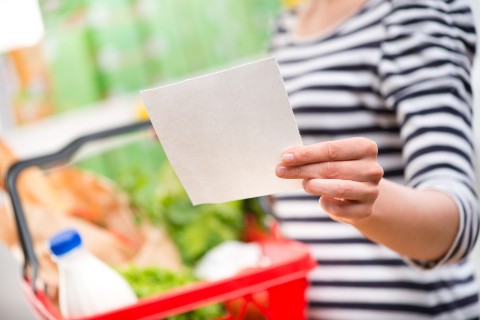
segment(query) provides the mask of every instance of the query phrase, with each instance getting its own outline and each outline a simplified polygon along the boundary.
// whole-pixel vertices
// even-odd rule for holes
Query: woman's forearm
[[[356,221],[353,225],[368,238],[375,242],[380,243],[409,258],[421,260],[435,261],[445,255],[455,239],[459,226],[459,215],[457,206],[451,197],[442,192],[434,190],[417,190],[382,179],[379,185],[379,195],[374,205],[373,213],[368,218]]]
[[[277,176],[287,179],[303,179],[304,190],[309,193],[321,196],[320,204],[332,219],[353,225],[371,240],[386,246],[406,257],[419,260],[435,261],[444,256],[452,245],[459,228],[459,210],[453,199],[442,191],[414,189],[383,179],[383,171],[377,161],[378,148],[373,141],[363,138],[351,138],[341,140],[324,142],[306,146],[293,147],[283,152],[281,162],[276,169]]]

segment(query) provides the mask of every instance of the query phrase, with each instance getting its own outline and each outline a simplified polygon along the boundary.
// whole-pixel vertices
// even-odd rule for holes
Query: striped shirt
[[[373,139],[379,147],[378,161],[383,168],[387,179],[419,189],[436,189],[449,194],[459,207],[460,225],[456,239],[447,254],[439,261],[414,261],[370,241],[352,226],[332,221],[319,205],[317,197],[300,191],[276,195],[274,211],[286,236],[308,244],[319,266],[310,274],[309,303],[309,319],[477,319],[480,314],[477,285],[472,267],[467,257],[475,242],[479,227],[479,208],[475,188],[473,135],[472,130],[472,93],[470,81],[475,44],[473,20],[468,4],[462,0],[368,0],[360,10],[330,33],[309,39],[295,37],[293,30],[297,18],[296,11],[285,12],[279,17],[276,33],[272,41],[272,52],[278,60],[304,144],[357,136]]]

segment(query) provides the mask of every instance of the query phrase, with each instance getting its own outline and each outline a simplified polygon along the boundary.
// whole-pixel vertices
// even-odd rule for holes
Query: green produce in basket
[[[134,266],[127,267],[129,268],[119,270],[120,274],[126,279],[136,294],[138,298],[142,298],[147,297],[198,281],[191,272],[175,273],[167,270],[154,267],[139,268]],[[221,304],[214,304],[192,311],[167,318],[169,320],[209,320],[219,318],[224,314],[224,310]]]
[[[225,241],[230,240],[237,240],[241,238],[244,227],[244,205],[242,201],[237,201],[221,204],[209,204],[193,206],[169,163],[165,162],[156,174],[150,174],[140,169],[126,173],[120,181],[120,186],[129,194],[131,203],[137,211],[139,219],[148,221],[154,224],[160,224],[164,225],[172,238],[177,245],[182,256],[183,262],[191,268],[206,252]]]

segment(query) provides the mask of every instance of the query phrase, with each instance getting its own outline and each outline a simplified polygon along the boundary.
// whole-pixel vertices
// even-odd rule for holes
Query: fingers
[[[327,212],[332,219],[341,222],[345,223],[352,224],[360,220],[365,219],[371,216],[373,209],[373,204],[365,203],[357,201],[345,200],[341,200],[326,196],[322,196],[320,199],[320,204],[323,209]]]
[[[324,142],[311,145],[294,147],[286,150],[282,153],[281,160],[282,164],[286,166],[295,166],[314,163],[323,162],[355,160],[366,158],[376,158],[378,153],[378,148],[375,142],[365,138],[358,137],[341,140]]]
[[[332,198],[346,200],[352,200],[366,202],[374,202],[378,195],[378,188],[377,184],[346,180],[334,179],[309,179],[303,181],[303,186],[306,192],[316,195],[324,195]]]
[[[383,169],[377,162],[373,162],[369,160],[359,160],[357,161],[344,161],[328,162],[309,164],[298,166],[289,166],[279,165],[276,169],[276,173],[278,177],[286,179],[312,179],[317,178],[351,180],[365,182],[377,182],[383,177]]]
[[[303,188],[308,193],[321,196],[320,204],[330,215],[335,220],[347,223],[351,223],[366,218],[372,214],[374,204],[379,194],[379,184],[383,175],[383,168],[377,163],[378,148],[375,142],[365,138],[352,138],[348,139],[319,143],[307,146],[301,146],[288,149],[283,152],[280,163],[275,170],[278,177],[288,179],[303,179]]]

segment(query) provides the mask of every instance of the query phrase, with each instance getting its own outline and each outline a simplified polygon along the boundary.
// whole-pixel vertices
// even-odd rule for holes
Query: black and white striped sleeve
[[[402,157],[405,164],[405,177],[409,186],[419,189],[435,189],[445,192],[453,198],[458,206],[460,217],[460,226],[455,240],[447,254],[440,260],[435,262],[411,261],[422,268],[432,268],[438,265],[461,261],[473,247],[478,234],[479,224],[479,207],[475,187],[474,163],[475,159],[472,124],[472,92],[470,84],[470,75],[475,48],[475,33],[472,14],[466,1],[392,0],[392,11],[384,20],[387,37],[381,45],[381,58],[378,68],[380,79],[380,93],[384,97],[388,107],[395,110],[400,127],[401,138],[404,145]]]

